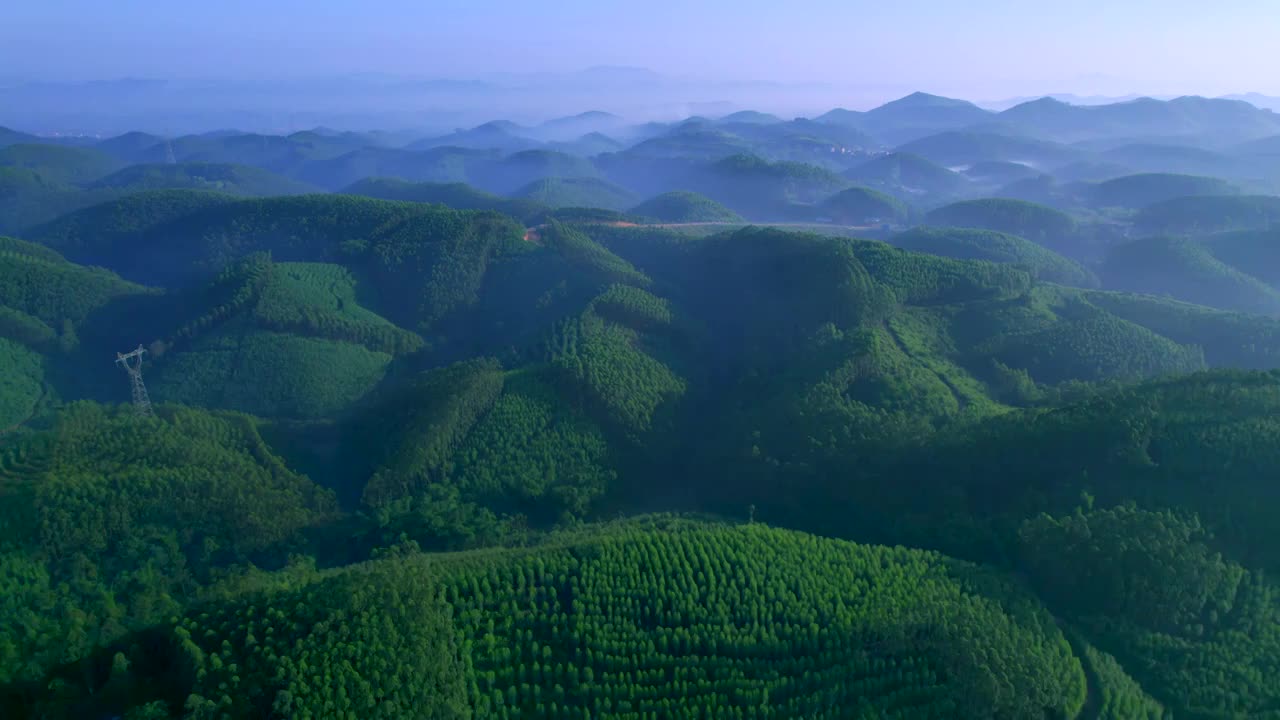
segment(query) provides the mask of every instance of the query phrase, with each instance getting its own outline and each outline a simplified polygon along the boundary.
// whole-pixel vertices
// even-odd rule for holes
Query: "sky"
[[[9,0],[0,14],[0,80],[85,80],[121,78],[241,78],[314,76],[367,72],[455,78],[503,72],[566,72],[599,65],[626,65],[708,80],[758,80],[826,83],[846,87],[877,84],[903,86],[975,99],[1055,92],[1217,95],[1253,91],[1280,95],[1280,9],[1275,0],[902,0],[440,0],[111,0]]]

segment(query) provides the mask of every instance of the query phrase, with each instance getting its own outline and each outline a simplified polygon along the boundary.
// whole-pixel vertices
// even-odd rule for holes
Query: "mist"
[[[527,125],[587,111],[606,111],[636,122],[722,115],[746,108],[790,118],[811,117],[837,107],[863,111],[915,91],[960,98],[998,110],[1046,94],[1072,98],[1075,105],[1125,98],[1244,94],[1261,107],[1280,92],[1272,71],[1280,57],[1265,21],[1274,8],[1253,0],[1217,4],[1085,1],[1062,7],[979,0],[961,7],[929,0],[911,0],[890,6],[815,0],[790,8],[752,0],[697,3],[621,1],[604,6],[571,0],[536,8],[509,0],[417,4],[395,0],[356,10],[337,0],[263,4],[233,0],[208,6],[174,6],[149,0],[107,6],[76,0],[55,0],[9,7],[0,30],[0,124],[31,132],[105,135],[133,129],[172,135],[226,128],[282,133],[321,125],[339,129],[444,132],[501,118]]]
[[[132,78],[86,82],[0,82],[0,125],[39,135],[75,135],[106,137],[136,130],[169,137],[222,130],[283,134],[320,127],[343,131],[405,131],[421,136],[446,133],[500,119],[528,127],[588,112],[610,113],[632,124],[679,121],[691,117],[718,118],[749,109],[783,118],[816,117],[836,108],[863,112],[916,91],[948,94],[935,88],[883,82],[857,84],[714,81],[667,75],[641,68],[597,67],[574,73],[497,74],[467,79],[437,79],[370,73],[287,79],[160,79]],[[1182,93],[1142,95],[1137,93],[1093,94],[1049,93],[992,97],[953,94],[997,112],[1044,96],[1075,105],[1102,105],[1144,98],[1171,99]],[[1254,93],[1226,96],[1269,109],[1280,109],[1280,98]],[[565,141],[575,138],[566,132],[541,136],[540,140]]]
[[[499,119],[528,125],[589,111],[607,112],[637,123],[677,120],[692,116],[721,116],[748,108],[777,114],[785,118],[815,115],[835,107],[866,109],[915,89],[903,86],[881,85],[847,88],[819,83],[713,82],[668,76],[637,68],[604,67],[566,74],[500,75],[474,79],[430,79],[378,74],[363,74],[279,80],[214,80],[125,79],[95,82],[14,83],[0,89],[0,124],[40,134],[110,135],[135,130],[170,136],[231,128],[253,132],[286,133],[320,126],[357,131],[379,129],[442,133]]]

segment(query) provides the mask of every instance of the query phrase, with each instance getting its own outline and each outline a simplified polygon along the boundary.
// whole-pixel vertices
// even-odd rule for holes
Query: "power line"
[[[148,393],[144,384],[141,371],[142,363],[142,356],[146,351],[140,344],[136,350],[126,354],[118,353],[116,363],[121,365],[129,375],[131,383],[132,400],[135,411],[141,416],[149,416],[153,415]]]

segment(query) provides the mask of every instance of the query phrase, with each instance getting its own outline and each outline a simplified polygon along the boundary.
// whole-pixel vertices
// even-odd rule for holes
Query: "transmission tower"
[[[136,350],[126,354],[118,353],[116,362],[124,368],[130,377],[132,394],[132,401],[136,412],[141,415],[148,416],[152,415],[151,403],[141,374],[142,356],[146,351],[140,344]]]
[[[171,142],[167,137],[164,142],[165,156],[165,163],[171,165],[176,164],[176,159]]]

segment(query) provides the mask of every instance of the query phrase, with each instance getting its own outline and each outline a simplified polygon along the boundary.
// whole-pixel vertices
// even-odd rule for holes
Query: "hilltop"
[[[829,112],[817,119],[830,123],[850,125],[866,131],[891,144],[899,144],[943,130],[951,130],[981,123],[992,118],[993,114],[966,101],[939,96],[921,92],[917,92],[885,104],[863,113],[854,113],[840,109]]]
[[[6,147],[12,145],[23,144],[27,144],[40,141],[36,136],[6,127],[0,127],[0,147]]]
[[[0,167],[24,168],[36,171],[44,178],[52,182],[74,184],[94,181],[121,167],[121,163],[105,153],[91,148],[64,147],[56,145],[34,144],[13,144],[0,148]]]
[[[850,169],[843,174],[848,179],[895,194],[908,196],[925,194],[946,197],[962,193],[967,185],[963,176],[917,155],[905,153],[894,153],[874,159]]]
[[[1143,208],[1134,219],[1134,224],[1147,234],[1171,233],[1190,234],[1203,234],[1239,230],[1265,230],[1280,222],[1280,197],[1272,196],[1229,195],[1222,196],[1204,196],[1183,197],[1156,203]]]
[[[1213,135],[1219,138],[1239,140],[1254,139],[1275,133],[1280,127],[1280,117],[1242,101],[1196,97],[1182,97],[1167,101],[1144,98],[1095,106],[1078,106],[1047,97],[1021,104],[1000,113],[1000,120],[1023,130],[1066,141],[1075,141],[1108,135],[1120,137],[1196,136]]]
[[[903,202],[882,193],[866,188],[854,187],[842,191],[828,198],[819,205],[818,211],[838,223],[849,225],[894,224],[905,221],[910,216],[910,210]]]
[[[1274,316],[1280,313],[1280,290],[1248,274],[1249,267],[1237,268],[1218,260],[1205,245],[1190,240],[1166,238],[1147,238],[1118,246],[1111,253],[1102,269],[1102,275],[1108,287],[1171,297],[1212,307]]]
[[[1082,153],[1068,146],[1038,139],[974,131],[949,131],[920,138],[898,147],[896,151],[917,155],[949,168],[972,165],[984,161],[1000,161],[1017,162],[1037,167],[1046,167],[1065,164],[1081,158]]]
[[[991,198],[960,202],[934,210],[927,216],[930,224],[983,228],[1025,237],[1040,242],[1051,242],[1060,241],[1076,230],[1077,221],[1063,212],[1031,202],[1000,198]]]
[[[653,218],[669,223],[722,222],[741,222],[741,217],[726,207],[698,193],[676,191],[654,197],[632,208],[631,212],[636,215]]]
[[[534,181],[512,193],[513,197],[529,200],[554,208],[574,207],[579,208],[599,208],[611,210],[620,210],[633,206],[637,199],[636,195],[625,188],[599,178],[566,178],[554,177]]]
[[[1222,179],[1182,175],[1153,173],[1127,176],[1105,181],[1090,189],[1093,202],[1101,206],[1114,206],[1138,209],[1168,201],[1195,196],[1222,196],[1239,194],[1239,189]]]
[[[413,151],[395,148],[363,148],[331,158],[307,160],[300,163],[291,174],[301,180],[330,190],[337,190],[370,177],[391,177],[412,182],[469,182],[487,167],[501,160],[502,154],[492,150],[440,147],[422,151]]]
[[[1099,282],[1094,274],[1076,262],[1020,237],[993,231],[976,229],[920,227],[894,236],[889,240],[893,245],[908,250],[962,259],[989,260],[995,262],[1009,263],[1024,269],[1036,279],[1077,287],[1097,287]]]
[[[533,201],[508,198],[479,190],[463,183],[415,183],[392,178],[368,178],[343,189],[344,194],[359,195],[386,200],[406,201],[441,204],[454,209],[465,210],[492,210],[520,219],[527,219],[547,210],[547,206]]]
[[[109,190],[126,193],[165,189],[185,189],[206,190],[237,195],[262,196],[302,194],[318,191],[316,187],[280,176],[258,168],[246,166],[191,162],[182,164],[134,165],[93,181],[85,187],[92,190]]]

